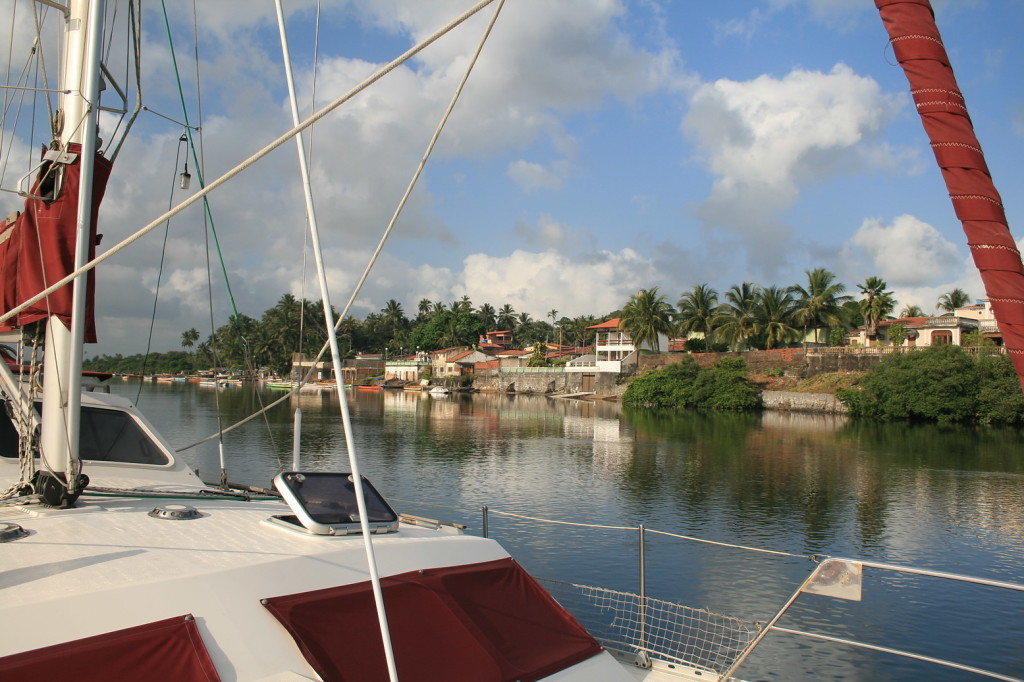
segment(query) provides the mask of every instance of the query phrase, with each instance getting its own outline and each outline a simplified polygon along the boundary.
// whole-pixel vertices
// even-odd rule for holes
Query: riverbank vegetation
[[[745,362],[738,358],[728,358],[721,360],[710,368],[701,367],[688,355],[682,362],[672,364],[662,369],[648,371],[631,382],[622,398],[623,405],[631,407],[660,408],[686,408],[720,410],[752,410],[760,406],[760,390],[747,377]]]
[[[511,331],[516,348],[535,347],[537,343],[565,345],[581,349],[595,341],[592,325],[619,317],[621,327],[645,347],[657,349],[661,335],[685,339],[687,352],[766,349],[800,345],[807,340],[837,345],[843,341],[847,330],[867,323],[869,339],[881,320],[889,320],[897,305],[884,280],[874,276],[857,285],[862,301],[845,294],[846,286],[824,267],[806,271],[807,283],[765,287],[748,281],[731,287],[721,295],[708,284],[698,284],[682,294],[674,307],[658,288],[641,289],[616,310],[599,315],[561,316],[555,309],[538,319],[509,305],[475,304],[466,296],[448,303],[421,298],[412,315],[396,299],[388,300],[383,308],[360,319],[347,315],[338,324],[339,350],[344,359],[360,353],[391,357],[451,347],[478,345],[481,335],[489,331]],[[192,372],[204,369],[252,370],[265,367],[282,374],[287,371],[294,353],[315,356],[325,342],[323,305],[285,294],[258,318],[239,313],[208,335],[192,327],[181,332],[180,343],[185,353],[141,353],[135,356],[96,356],[87,362],[88,369],[132,373],[155,372]],[[956,289],[939,299],[938,308],[949,311],[969,300],[964,292]],[[917,306],[904,306],[903,315],[922,312]]]
[[[1024,424],[1024,395],[1012,364],[1007,356],[981,353],[968,355],[960,346],[944,345],[891,356],[882,361],[862,378],[855,387],[836,390],[836,396],[847,405],[852,416],[882,420],[915,420],[941,423]]]

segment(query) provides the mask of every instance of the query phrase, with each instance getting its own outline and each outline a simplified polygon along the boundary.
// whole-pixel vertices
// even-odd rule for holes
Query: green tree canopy
[[[670,334],[672,330],[672,318],[674,312],[671,305],[666,301],[666,296],[658,293],[658,287],[642,289],[632,296],[623,308],[620,320],[620,327],[629,331],[634,343],[638,348],[645,345],[656,351],[660,350],[659,334]]]

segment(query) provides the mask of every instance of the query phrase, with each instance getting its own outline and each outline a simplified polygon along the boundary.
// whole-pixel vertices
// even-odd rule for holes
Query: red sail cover
[[[598,654],[602,647],[553,598],[510,558],[490,562],[411,572],[381,579],[382,589],[399,679],[426,682],[532,682]],[[325,682],[385,682],[389,679],[370,583],[360,583],[268,599],[262,602],[289,631],[308,661]]]
[[[912,95],[948,189],[957,217],[961,220],[975,263],[979,270],[1008,351],[1024,387],[1024,268],[1015,242],[1009,231],[1000,195],[995,188],[944,47],[928,0],[875,0],[895,54],[907,77]]]
[[[38,198],[27,198],[23,211],[12,221],[0,225],[0,305],[4,312],[11,310],[74,271],[77,222],[77,211],[81,172],[81,145],[69,143],[67,151],[76,155],[75,161],[64,166],[60,194],[53,202]],[[57,314],[69,328],[72,309],[72,287],[69,283],[5,322],[0,328],[4,332]],[[95,258],[97,213],[112,166],[104,156],[96,155],[88,259]],[[85,330],[85,342],[96,343],[94,300],[94,270],[86,275],[87,288]],[[39,196],[41,183],[38,178],[31,191],[32,196]]]
[[[72,680],[79,682],[218,682],[220,678],[210,658],[193,617],[189,615],[176,617],[0,658],[0,680]]]

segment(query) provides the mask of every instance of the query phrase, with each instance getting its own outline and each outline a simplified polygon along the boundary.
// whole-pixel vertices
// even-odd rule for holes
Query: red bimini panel
[[[399,679],[421,682],[528,682],[540,679],[596,655],[602,650],[596,640],[513,560],[505,559],[482,563],[411,572],[381,579],[383,595]],[[386,682],[388,675],[370,582],[360,583],[264,600],[265,605],[292,635],[312,667],[327,682]]]
[[[72,679],[83,682],[219,682],[220,678],[209,656],[192,615],[185,615],[0,658],[0,680],[51,680]]]
[[[76,243],[78,198],[81,176],[81,145],[69,143],[67,151],[77,156],[70,164],[47,164],[30,191],[34,198],[26,199],[24,209],[12,222],[0,225],[0,306],[3,312],[11,310],[74,271]],[[70,327],[73,292],[69,283],[5,322],[0,330],[9,330],[56,314]],[[88,254],[90,260],[95,258],[97,213],[112,167],[111,161],[97,154],[94,169],[92,210]],[[94,270],[86,274],[87,294],[86,303],[85,342],[96,342],[94,312]],[[55,198],[50,196],[54,181],[58,181],[60,190]]]
[[[1024,269],[1018,249],[1008,227],[1000,195],[995,188],[970,119],[964,98],[959,90],[928,0],[875,0],[896,57],[903,68],[910,85],[911,93],[945,181],[957,217],[961,220],[975,263],[979,270],[1007,349],[1024,387]]]

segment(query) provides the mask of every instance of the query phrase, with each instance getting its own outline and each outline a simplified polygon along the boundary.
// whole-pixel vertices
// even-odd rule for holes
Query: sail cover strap
[[[11,310],[75,270],[78,194],[81,170],[81,144],[69,144],[67,152],[74,155],[74,160],[66,164],[44,164],[21,213],[13,220],[0,225],[0,305],[5,312]],[[73,293],[72,285],[65,285],[10,319],[0,329],[5,331],[56,315],[70,328]],[[88,258],[93,260],[96,249],[96,227],[98,210],[112,166],[107,158],[97,155],[95,164]],[[94,271],[87,273],[85,342],[96,343],[94,303]]]
[[[928,0],[875,0],[895,55],[909,81],[911,93],[945,181],[957,217],[961,220],[975,263],[979,270],[1007,349],[1024,388],[1024,269],[1018,249],[1008,227],[1001,198],[994,185],[972,125],[963,96],[958,87]]]

